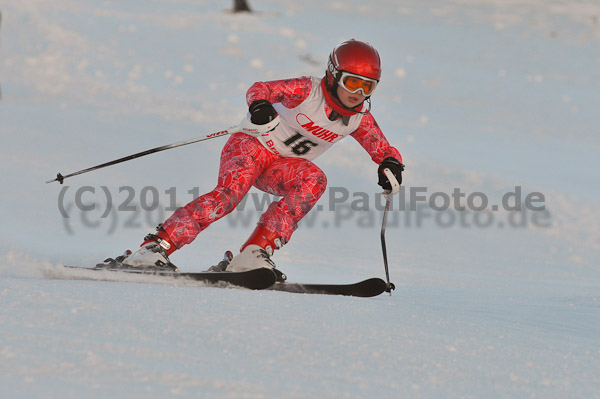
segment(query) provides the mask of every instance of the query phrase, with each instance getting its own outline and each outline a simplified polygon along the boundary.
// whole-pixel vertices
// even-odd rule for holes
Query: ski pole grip
[[[384,167],[383,172],[388,179],[391,185],[391,190],[386,190],[385,193],[394,195],[397,194],[400,190],[400,185],[397,180],[396,178],[389,168],[385,168]]]

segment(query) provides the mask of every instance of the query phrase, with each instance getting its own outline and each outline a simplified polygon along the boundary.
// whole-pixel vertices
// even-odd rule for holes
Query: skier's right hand
[[[249,105],[249,118],[244,118],[241,122],[239,126],[240,131],[249,135],[258,136],[265,134],[276,128],[280,121],[280,117],[272,105],[268,100],[256,100]]]
[[[267,124],[275,119],[278,115],[272,104],[268,100],[262,99],[253,101],[249,106],[250,119],[253,124],[259,125],[263,125]]]

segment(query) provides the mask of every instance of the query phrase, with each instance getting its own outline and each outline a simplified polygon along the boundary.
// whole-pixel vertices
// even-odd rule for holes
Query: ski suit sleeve
[[[272,103],[281,103],[287,108],[294,108],[304,101],[310,94],[312,86],[312,80],[308,77],[296,78],[263,82],[256,82],[247,90],[246,99],[248,105],[257,100],[267,100]]]
[[[369,113],[363,117],[359,126],[356,131],[351,134],[369,154],[375,163],[380,164],[386,157],[393,157],[402,163],[402,157],[398,150],[390,145],[371,113]]]

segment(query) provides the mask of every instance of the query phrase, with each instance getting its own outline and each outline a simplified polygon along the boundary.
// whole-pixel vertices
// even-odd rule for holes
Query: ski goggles
[[[346,90],[351,93],[355,93],[362,90],[364,96],[370,96],[376,88],[378,81],[373,79],[368,78],[358,75],[343,71],[342,70],[341,75],[339,82],[342,87]]]

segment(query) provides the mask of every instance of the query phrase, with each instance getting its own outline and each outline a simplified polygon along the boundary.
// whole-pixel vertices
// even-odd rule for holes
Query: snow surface
[[[0,4],[0,133],[1,197],[0,270],[0,398],[197,398],[600,398],[600,248],[599,173],[594,166],[600,149],[600,116],[597,111],[600,88],[600,4],[596,1],[499,0],[403,1],[250,1],[257,14],[234,15],[225,9],[232,2],[171,0],[141,1],[4,0]],[[62,264],[91,264],[139,244],[141,238],[168,215],[171,198],[181,205],[214,186],[223,138],[165,152],[69,179],[64,186],[43,183],[59,172],[65,174],[152,147],[201,136],[236,124],[245,113],[244,91],[255,81],[323,73],[326,57],[334,45],[350,36],[373,43],[381,53],[385,72],[373,100],[373,112],[389,140],[401,150],[406,164],[405,185],[439,192],[485,193],[493,205],[519,185],[524,193],[543,192],[547,212],[492,212],[494,222],[481,228],[475,212],[436,213],[428,208],[419,224],[416,212],[391,211],[387,235],[391,278],[398,288],[392,296],[363,299],[210,288],[148,278],[123,282],[71,280]],[[350,282],[383,274],[379,234],[382,212],[375,207],[375,166],[352,138],[337,145],[316,162],[327,173],[330,188],[314,211],[275,260],[293,281]],[[225,249],[236,249],[246,238],[260,214],[249,201],[246,213],[235,212],[172,257],[184,271],[199,271],[218,260]],[[330,194],[340,188],[369,195],[368,211],[349,211],[352,196],[337,212],[329,211]],[[162,206],[151,212],[140,211],[141,192],[146,185],[156,187]],[[75,205],[75,193],[87,186],[97,191],[83,193],[83,203],[99,205],[95,211],[80,212]],[[132,189],[137,212],[114,209],[126,199]],[[101,219],[107,203],[103,188],[113,195],[113,208]]]

